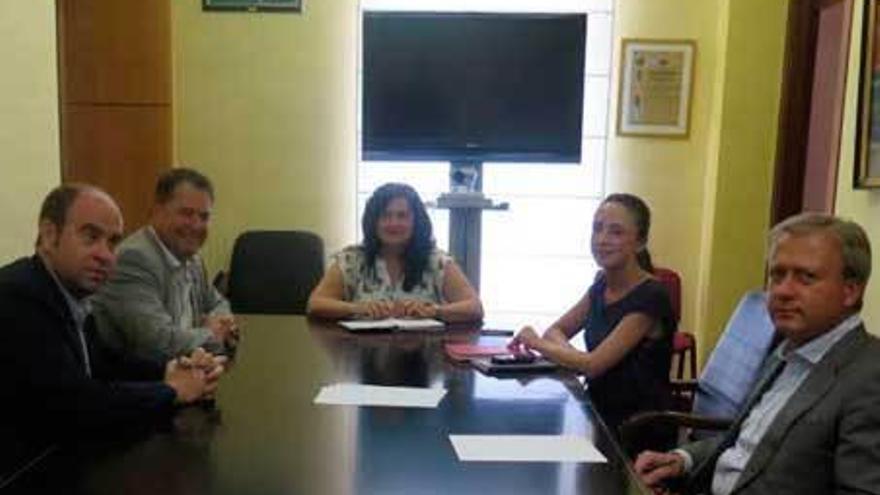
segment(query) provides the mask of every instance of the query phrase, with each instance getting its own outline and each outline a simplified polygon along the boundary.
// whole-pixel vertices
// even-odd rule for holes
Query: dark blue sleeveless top
[[[652,318],[659,326],[660,332],[652,331],[619,362],[601,376],[590,379],[588,383],[588,392],[594,404],[610,427],[615,428],[622,421],[638,411],[667,409],[670,404],[669,376],[673,335],[678,324],[668,294],[663,284],[654,279],[647,279],[635,287],[622,298],[610,304],[605,304],[604,295],[606,287],[605,277],[600,273],[589,290],[591,306],[582,326],[587,350],[594,350],[616,327],[623,318],[629,314],[640,313]]]

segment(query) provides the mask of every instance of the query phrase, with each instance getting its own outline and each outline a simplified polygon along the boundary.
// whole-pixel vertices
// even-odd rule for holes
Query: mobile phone
[[[537,357],[533,354],[522,353],[524,354],[507,354],[492,356],[491,361],[492,364],[526,364],[534,362]]]

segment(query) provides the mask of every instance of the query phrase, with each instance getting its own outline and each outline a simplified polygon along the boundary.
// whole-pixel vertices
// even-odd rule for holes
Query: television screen
[[[585,14],[507,14],[370,12],[364,14],[363,39],[363,159],[368,160],[416,160],[546,162],[580,162],[586,20]]]

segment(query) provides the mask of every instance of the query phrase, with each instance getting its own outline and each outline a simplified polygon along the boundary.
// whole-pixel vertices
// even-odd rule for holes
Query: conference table
[[[648,493],[636,478],[619,447],[585,395],[577,376],[568,372],[488,376],[446,357],[442,346],[448,342],[476,342],[498,345],[506,338],[482,336],[478,327],[450,328],[443,332],[351,333],[331,323],[312,321],[300,316],[243,316],[244,338],[212,404],[181,409],[170,424],[156,430],[89,446],[58,448],[26,473],[12,488],[22,492],[102,494],[489,494],[611,494]],[[460,462],[449,439],[449,434],[528,435],[582,435],[590,439],[608,461],[604,463],[547,462]],[[436,409],[314,404],[320,387],[337,383],[443,388],[448,390]]]

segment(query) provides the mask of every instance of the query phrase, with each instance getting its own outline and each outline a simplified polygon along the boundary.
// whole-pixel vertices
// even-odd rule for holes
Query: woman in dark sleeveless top
[[[533,350],[566,367],[582,372],[587,378],[588,391],[592,401],[608,426],[615,430],[624,419],[639,411],[665,409],[670,405],[669,375],[672,339],[677,323],[668,294],[664,286],[652,276],[653,268],[646,246],[650,224],[650,210],[640,198],[628,194],[611,194],[603,202],[594,215],[591,242],[592,255],[601,270],[584,296],[540,336],[531,326],[523,327],[509,345],[515,351]],[[644,442],[658,449],[671,441],[670,432],[658,432],[657,438],[646,438]],[[568,341],[583,329],[587,352],[578,351]]]

